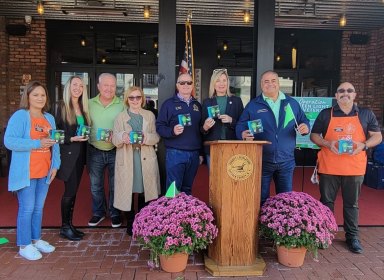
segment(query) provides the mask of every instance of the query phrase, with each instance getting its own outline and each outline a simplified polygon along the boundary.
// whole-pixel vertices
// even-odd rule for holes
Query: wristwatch
[[[362,150],[367,151],[369,149],[366,143],[364,143],[364,149]]]

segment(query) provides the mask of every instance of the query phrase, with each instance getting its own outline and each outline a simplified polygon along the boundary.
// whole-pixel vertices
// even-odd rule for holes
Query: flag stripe
[[[195,82],[194,71],[194,61],[193,52],[192,31],[192,27],[190,22],[188,18],[185,24],[185,49],[183,58],[180,64],[179,73],[179,75],[188,73],[192,77],[192,81]],[[194,88],[192,94],[194,97]]]

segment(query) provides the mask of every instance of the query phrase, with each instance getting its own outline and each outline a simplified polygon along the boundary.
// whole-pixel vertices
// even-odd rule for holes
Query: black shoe
[[[83,238],[80,236],[76,235],[76,233],[72,231],[71,227],[68,225],[63,225],[60,230],[60,236],[69,240],[74,241],[79,241]]]
[[[348,246],[348,248],[351,252],[355,253],[360,254],[363,252],[363,249],[361,245],[359,240],[357,239],[347,239],[346,242]]]
[[[113,216],[115,217],[111,217],[111,224],[113,228],[117,228],[121,226],[122,222],[120,216]]]
[[[79,230],[72,225],[70,225],[73,232],[77,235],[81,237],[84,237],[85,233]]]
[[[96,226],[102,221],[105,219],[105,216],[100,217],[96,216],[93,216],[89,222],[88,223],[89,226]]]

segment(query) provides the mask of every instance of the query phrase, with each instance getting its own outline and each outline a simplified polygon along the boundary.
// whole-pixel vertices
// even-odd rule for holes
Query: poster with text
[[[310,131],[318,115],[323,109],[331,107],[333,102],[334,98],[328,97],[294,97],[299,103],[302,109],[305,113],[310,123]],[[297,134],[296,143],[296,147],[300,148],[304,148],[319,149],[319,147],[312,142],[310,140],[309,134],[304,136]]]

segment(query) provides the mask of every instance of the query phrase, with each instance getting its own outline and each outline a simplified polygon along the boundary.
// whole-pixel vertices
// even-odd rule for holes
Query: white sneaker
[[[36,249],[36,247],[31,244],[30,244],[22,248],[20,247],[19,251],[19,255],[28,260],[37,260],[42,258],[42,254]]]
[[[36,249],[43,253],[50,253],[54,251],[55,251],[55,247],[51,245],[47,242],[43,240],[40,239],[35,243],[33,245]]]

